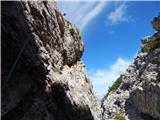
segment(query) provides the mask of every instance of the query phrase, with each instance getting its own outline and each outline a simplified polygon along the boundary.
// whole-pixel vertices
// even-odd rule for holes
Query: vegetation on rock
[[[126,120],[126,118],[124,116],[120,115],[115,119],[118,120]]]
[[[158,47],[160,47],[160,37],[157,38],[152,40],[147,41],[141,49],[142,52],[149,52],[149,51]]]
[[[113,84],[111,87],[109,87],[107,95],[112,91],[114,91],[120,86],[122,81],[123,75],[120,75],[119,79],[118,77],[117,79]]]

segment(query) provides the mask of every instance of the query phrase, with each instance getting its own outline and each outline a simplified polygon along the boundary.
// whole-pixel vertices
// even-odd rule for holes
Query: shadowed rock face
[[[79,34],[79,30],[69,22],[64,19],[59,11],[56,7],[56,3],[54,1],[48,2],[45,1],[41,2],[22,1],[24,2],[1,2],[2,8],[2,82],[2,119],[7,120],[47,120],[97,120],[101,119],[101,111],[93,93],[91,81],[87,78],[85,66],[82,61],[80,61],[83,51],[83,43]]]

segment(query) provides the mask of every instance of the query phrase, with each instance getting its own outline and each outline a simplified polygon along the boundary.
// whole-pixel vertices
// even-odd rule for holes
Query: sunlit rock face
[[[125,120],[160,120],[160,38],[159,25],[160,21],[159,17],[155,17],[152,21],[153,21],[152,24],[153,28],[157,31],[154,35],[142,38],[142,44],[141,48],[133,62],[128,68],[125,73],[120,86],[115,90],[110,92],[110,93],[103,98],[102,102],[103,114],[102,112],[103,118],[103,120],[114,120],[119,118],[123,116]]]
[[[97,102],[92,89],[92,83],[87,77],[85,65],[80,59],[83,52],[83,43],[80,36],[79,31],[74,25],[64,19],[59,10],[58,10],[54,1],[47,2],[47,1],[22,1],[20,2],[1,2],[2,10],[1,9],[2,25],[2,94],[2,119],[7,120],[15,119],[16,120],[101,120],[101,110]]]

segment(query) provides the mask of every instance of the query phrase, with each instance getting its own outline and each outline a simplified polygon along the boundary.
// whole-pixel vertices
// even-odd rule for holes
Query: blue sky
[[[75,24],[80,30],[81,36],[85,44],[85,50],[82,59],[86,65],[88,72],[88,74],[92,81],[94,90],[97,95],[104,95],[107,91],[108,88],[118,76],[124,72],[128,66],[133,60],[140,47],[141,43],[141,39],[145,36],[152,35],[154,31],[151,26],[150,22],[154,16],[158,15],[158,12],[160,12],[160,2],[156,1],[136,1],[130,2],[125,1],[121,2],[111,1],[103,1],[99,2],[95,1],[94,2],[90,0],[91,1],[59,1],[57,4],[62,13],[66,13],[65,18]]]

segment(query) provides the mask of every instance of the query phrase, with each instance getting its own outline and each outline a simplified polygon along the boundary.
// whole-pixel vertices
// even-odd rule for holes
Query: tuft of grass
[[[123,75],[120,75],[119,79],[118,77],[117,79],[113,84],[111,87],[109,87],[107,95],[108,97],[108,95],[111,91],[115,91],[117,88],[118,90],[118,88],[121,84],[123,77]]]
[[[144,52],[148,52],[153,49],[160,47],[160,38],[157,38],[157,39],[149,41],[150,42],[145,43],[145,45],[144,45],[142,49],[141,47],[141,51]]]
[[[124,116],[120,115],[116,117],[116,120],[126,120],[126,118]]]

